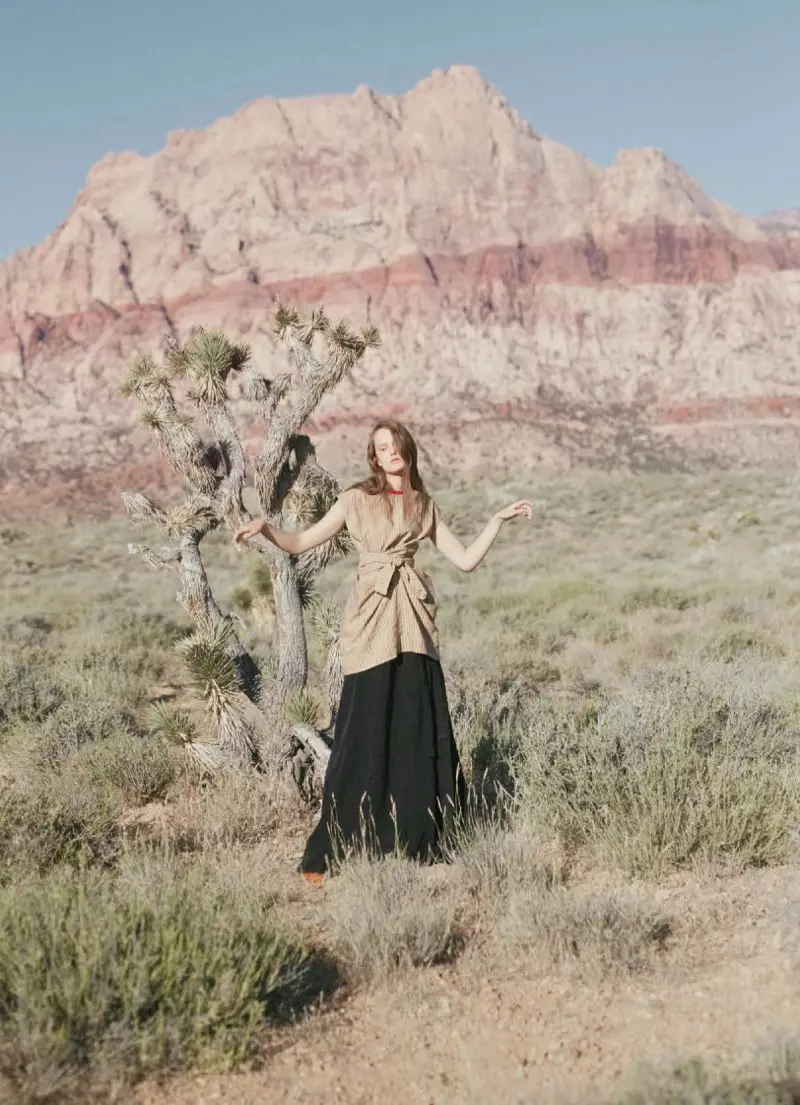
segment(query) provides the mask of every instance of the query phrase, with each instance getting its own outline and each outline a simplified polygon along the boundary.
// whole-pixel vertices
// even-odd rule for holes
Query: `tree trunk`
[[[304,687],[307,679],[308,665],[306,638],[302,606],[294,567],[288,556],[279,553],[274,559],[273,592],[279,644],[279,656],[277,682],[279,694],[285,698]]]

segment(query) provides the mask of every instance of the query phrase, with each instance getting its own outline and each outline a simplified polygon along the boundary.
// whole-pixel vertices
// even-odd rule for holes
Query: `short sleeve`
[[[444,521],[439,507],[435,500],[430,499],[431,518],[430,525],[430,529],[428,535],[431,541],[435,543],[437,535],[437,526]]]
[[[347,529],[352,533],[354,529],[354,524],[356,520],[356,503],[357,489],[350,488],[340,493],[337,501],[341,506],[343,510]]]

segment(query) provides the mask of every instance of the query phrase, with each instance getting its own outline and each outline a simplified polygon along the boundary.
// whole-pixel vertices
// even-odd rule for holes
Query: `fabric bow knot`
[[[389,552],[385,553],[366,553],[361,555],[359,567],[361,573],[372,577],[375,590],[384,596],[388,595],[394,576],[399,573],[406,584],[408,590],[421,599],[427,598],[427,591],[414,568],[414,559],[412,554],[407,552]]]

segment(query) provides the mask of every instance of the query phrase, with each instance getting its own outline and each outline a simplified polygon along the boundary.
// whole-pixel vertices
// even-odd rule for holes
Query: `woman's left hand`
[[[503,521],[510,520],[517,517],[523,517],[531,520],[533,516],[533,512],[532,503],[527,500],[519,500],[496,512],[496,517]]]

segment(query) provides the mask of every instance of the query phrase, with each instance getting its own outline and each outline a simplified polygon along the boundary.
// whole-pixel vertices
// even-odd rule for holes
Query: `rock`
[[[698,450],[729,456],[777,455],[794,450],[799,399],[796,321],[800,307],[800,228],[796,212],[754,221],[713,200],[660,150],[625,150],[607,170],[537,133],[474,68],[459,66],[435,73],[403,96],[385,96],[361,85],[354,94],[291,100],[259,99],[205,130],[174,132],[157,155],[111,154],[94,166],[67,219],[40,247],[21,252],[0,265],[0,515],[23,516],[34,491],[41,506],[95,513],[118,508],[121,487],[167,493],[173,477],[136,424],[137,406],[117,395],[126,362],[134,351],[159,351],[167,333],[184,338],[197,323],[248,339],[267,374],[279,364],[269,327],[275,295],[300,307],[316,305],[379,325],[385,342],[318,412],[311,427],[325,459],[337,467],[363,447],[367,425],[387,412],[405,419],[419,432],[429,467],[498,469],[601,459],[631,464],[672,463]],[[234,395],[233,406],[243,428],[253,415],[246,402]]]

